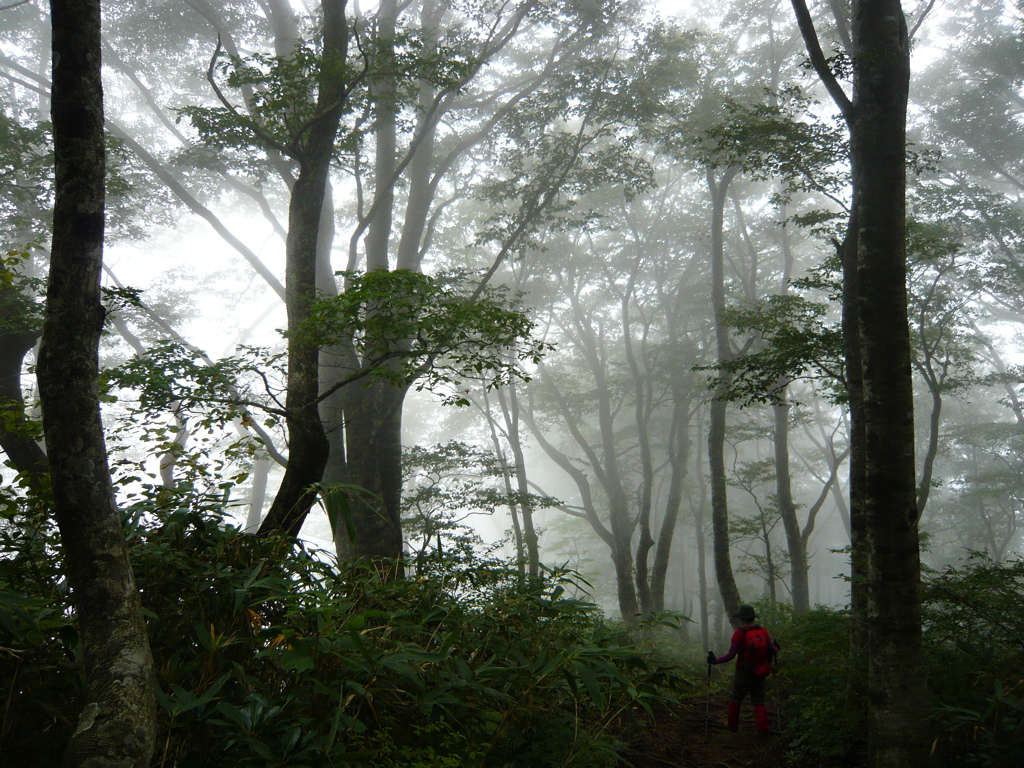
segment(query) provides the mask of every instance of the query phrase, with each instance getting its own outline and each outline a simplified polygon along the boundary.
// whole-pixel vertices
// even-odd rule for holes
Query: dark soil
[[[710,701],[705,697],[681,699],[675,707],[658,713],[649,729],[622,757],[622,766],[636,768],[785,768],[785,764],[775,731],[770,737],[757,736],[751,706],[747,701],[741,709],[740,729],[738,733],[730,733],[725,726],[728,692],[721,691],[711,694]],[[773,719],[773,729],[778,725],[769,700],[769,712]]]

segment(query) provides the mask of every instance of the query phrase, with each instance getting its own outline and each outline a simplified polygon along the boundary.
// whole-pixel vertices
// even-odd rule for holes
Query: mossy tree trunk
[[[98,346],[104,318],[100,289],[105,216],[105,167],[99,0],[51,0],[53,38],[52,111],[55,163],[55,194],[52,249],[44,326],[37,370],[56,517],[63,547],[67,574],[76,605],[87,682],[84,707],[64,756],[64,766],[143,768],[148,765],[154,748],[156,711],[153,664],[142,612],[110,479],[99,404]]]

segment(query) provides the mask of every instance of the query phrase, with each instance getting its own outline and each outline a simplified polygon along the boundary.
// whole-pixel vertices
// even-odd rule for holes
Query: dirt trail
[[[624,754],[622,766],[638,768],[784,768],[785,763],[775,737],[758,737],[755,732],[751,706],[747,701],[742,709],[739,733],[730,733],[725,726],[727,691],[711,694],[707,729],[705,715],[707,703],[706,697],[683,699],[673,709],[659,713],[655,723],[645,735]]]

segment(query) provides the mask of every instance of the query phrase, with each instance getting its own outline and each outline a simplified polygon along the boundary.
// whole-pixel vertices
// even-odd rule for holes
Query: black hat
[[[749,605],[742,605],[737,613],[733,617],[741,620],[742,621],[752,621],[756,619],[756,614],[754,608]]]

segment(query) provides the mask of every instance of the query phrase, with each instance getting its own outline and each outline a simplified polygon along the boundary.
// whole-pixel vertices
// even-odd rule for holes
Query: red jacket
[[[736,666],[738,669],[743,661],[737,655],[744,642],[744,638],[746,629],[743,626],[735,630],[731,638],[731,643],[729,651],[724,655],[716,659],[716,664],[723,664],[736,657]],[[769,643],[777,653],[779,650],[779,646],[769,634]],[[760,626],[753,623],[748,629],[758,628]]]

